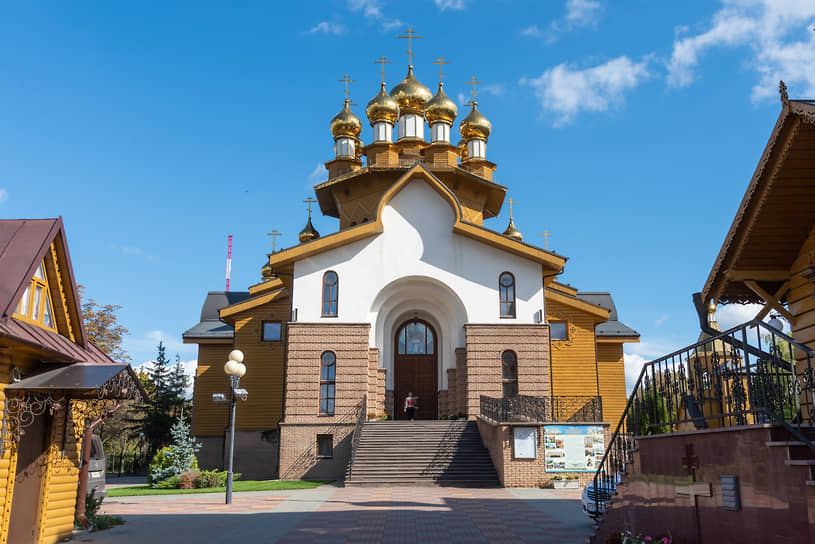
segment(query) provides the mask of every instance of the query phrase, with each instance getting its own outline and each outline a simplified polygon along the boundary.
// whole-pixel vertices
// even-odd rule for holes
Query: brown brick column
[[[456,370],[457,395],[456,404],[456,415],[459,413],[466,413],[467,407],[466,401],[468,388],[467,367],[467,353],[466,348],[456,348]]]
[[[457,377],[457,373],[456,369],[447,369],[448,390],[446,411],[440,415],[450,415],[459,413],[458,406]]]
[[[473,418],[480,413],[480,395],[502,397],[501,364],[501,355],[506,350],[512,350],[517,354],[518,376],[518,393],[533,396],[549,396],[549,325],[505,325],[501,324],[477,325],[467,324],[465,328],[466,348],[466,392],[464,396],[467,416]]]
[[[286,417],[281,424],[280,477],[286,479],[307,477],[343,479],[346,462],[350,453],[350,436],[356,423],[361,401],[370,391],[370,375],[369,324],[305,323],[290,323],[288,327],[288,353],[286,383]],[[336,355],[335,410],[333,415],[320,414],[320,358],[325,351],[331,351]],[[333,458],[317,459],[316,452],[318,434],[333,436],[334,449]]]

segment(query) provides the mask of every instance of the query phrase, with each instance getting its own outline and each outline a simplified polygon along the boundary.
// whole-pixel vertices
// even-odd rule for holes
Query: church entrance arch
[[[432,326],[426,321],[415,318],[403,323],[397,330],[394,345],[394,410],[396,419],[403,419],[407,417],[403,411],[405,399],[410,391],[417,397],[416,419],[437,419],[438,376],[437,363],[438,339]]]

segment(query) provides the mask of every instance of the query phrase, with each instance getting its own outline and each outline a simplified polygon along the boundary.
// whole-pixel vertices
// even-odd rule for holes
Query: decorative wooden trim
[[[561,340],[551,339],[551,335],[550,337],[552,349],[558,350],[564,347],[569,347],[574,345],[577,328],[572,322],[565,320],[549,320],[550,325],[553,322],[563,322],[567,324],[567,339]],[[550,335],[551,333],[551,326],[550,328]]]

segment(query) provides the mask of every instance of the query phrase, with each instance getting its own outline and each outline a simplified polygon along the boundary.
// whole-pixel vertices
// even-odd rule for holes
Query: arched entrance
[[[433,327],[425,321],[415,318],[404,323],[398,328],[395,339],[394,374],[394,414],[396,419],[402,419],[406,417],[403,411],[406,395],[411,392],[418,397],[415,419],[436,419],[438,387],[437,376],[437,351],[438,341]]]

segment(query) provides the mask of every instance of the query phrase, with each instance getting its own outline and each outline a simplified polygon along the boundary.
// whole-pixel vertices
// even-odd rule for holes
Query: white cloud
[[[655,321],[655,326],[659,327],[660,326],[671,317],[667,314],[661,314]]]
[[[310,29],[307,33],[311,34],[320,33],[330,34],[337,35],[343,34],[345,29],[342,25],[334,23],[330,23],[326,21],[322,21]]]
[[[129,247],[125,246],[120,248],[123,254],[130,255],[137,255],[142,253],[141,249],[137,247]]]
[[[668,84],[674,87],[687,87],[697,78],[696,72],[702,56],[711,49],[725,47],[740,47],[749,49],[751,54],[745,66],[757,72],[759,77],[752,90],[752,101],[760,101],[777,96],[778,81],[783,78],[795,95],[801,96],[815,94],[815,33],[811,30],[815,19],[815,3],[810,0],[723,0],[723,6],[713,16],[706,31],[688,36],[686,28],[679,28],[674,41],[672,54],[668,66]]]
[[[601,2],[594,0],[567,0],[565,7],[565,13],[563,17],[552,21],[545,31],[540,29],[536,23],[521,30],[521,35],[533,37],[545,37],[546,43],[556,42],[562,34],[574,31],[579,28],[590,27],[596,27],[600,20],[603,12]]]
[[[460,91],[457,95],[457,100],[459,105],[465,105],[471,99],[465,93],[461,92]]]
[[[447,9],[461,10],[465,8],[468,0],[434,0],[437,7],[443,11]]]
[[[8,194],[7,190],[0,188],[0,205],[8,200]]]
[[[562,126],[572,121],[576,115],[582,111],[603,112],[624,102],[624,93],[633,89],[651,76],[648,67],[650,56],[639,62],[633,61],[626,56],[621,56],[603,64],[582,70],[565,63],[546,70],[540,77],[532,79],[522,78],[519,82],[533,87],[544,111],[555,114],[554,126]]]
[[[308,181],[310,185],[313,185],[322,181],[323,181],[327,174],[325,167],[322,163],[318,163],[308,177]]]
[[[194,381],[197,371],[197,360],[184,361],[176,363],[182,366],[184,373],[187,377],[187,386],[184,391],[185,398],[192,398],[194,387]],[[152,368],[156,361],[147,361],[138,365],[134,369],[137,373],[141,370],[147,371]],[[175,361],[172,361],[170,365],[173,370],[176,365]]]
[[[641,372],[643,365],[648,362],[655,360],[678,349],[678,346],[665,341],[659,341],[655,342],[645,342],[633,344],[626,344],[624,351],[624,359],[626,386],[627,393],[630,394]]]
[[[648,360],[637,354],[624,353],[625,378],[626,390],[626,394],[629,395],[637,381],[644,365]]]
[[[495,96],[500,96],[504,94],[505,90],[505,86],[500,83],[496,84],[490,84],[484,85],[480,88],[480,92],[484,94],[489,94]]]
[[[393,29],[404,25],[399,19],[390,17],[385,14],[380,0],[347,0],[347,5],[351,11],[361,11],[364,16],[379,23],[385,31]]]
[[[601,2],[590,0],[567,0],[566,7],[566,21],[575,26],[592,26],[598,23],[602,10]]]

